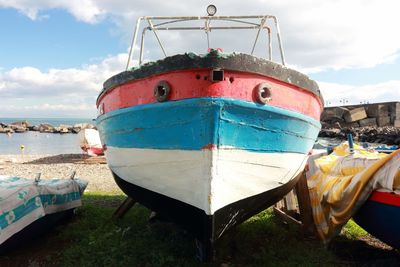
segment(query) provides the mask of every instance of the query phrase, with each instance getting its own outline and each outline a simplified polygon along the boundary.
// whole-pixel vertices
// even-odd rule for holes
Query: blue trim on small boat
[[[400,207],[369,200],[366,201],[366,202],[353,217],[356,223],[360,225],[363,228],[369,233],[382,241],[395,248],[400,250]]]
[[[97,118],[97,124],[102,142],[110,147],[129,148],[174,149],[189,150],[199,150],[208,145],[216,145],[220,147],[231,147],[259,152],[284,152],[307,153],[312,147],[320,129],[320,123],[312,118],[296,112],[267,105],[261,105],[254,103],[238,100],[222,98],[196,98],[176,101],[148,104],[115,110]]]
[[[10,223],[15,222],[32,212],[38,208],[42,207],[42,205],[60,205],[81,199],[81,196],[79,192],[71,192],[64,194],[53,194],[37,195],[33,197],[28,200],[23,204],[17,207],[10,211],[4,213],[0,215],[0,229],[4,229],[10,225]],[[12,218],[7,219],[7,216],[12,217]]]

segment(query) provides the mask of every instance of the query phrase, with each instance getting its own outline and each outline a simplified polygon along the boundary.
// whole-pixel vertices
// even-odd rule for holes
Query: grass
[[[0,258],[0,266],[18,266],[13,264],[17,258],[22,266],[36,264],[35,266],[216,266],[360,266],[377,263],[387,266],[397,266],[400,262],[398,255],[393,250],[369,245],[360,239],[369,238],[368,234],[353,222],[349,222],[342,232],[341,236],[334,241],[328,250],[317,240],[304,239],[295,227],[284,224],[275,217],[272,211],[267,210],[253,217],[222,238],[217,245],[217,254],[216,261],[211,264],[201,264],[195,260],[195,246],[192,238],[183,230],[170,223],[147,223],[150,211],[139,205],[131,209],[122,219],[115,221],[111,219],[112,213],[125,197],[119,195],[91,194],[84,195],[83,205],[72,220],[54,229],[45,237],[32,242],[8,255]],[[371,254],[374,258],[371,262]]]

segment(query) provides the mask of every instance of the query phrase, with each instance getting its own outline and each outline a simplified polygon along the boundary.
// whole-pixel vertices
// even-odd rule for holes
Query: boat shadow
[[[58,155],[47,156],[37,159],[36,159],[29,161],[24,162],[23,164],[63,164],[67,163],[80,164],[103,163],[107,163],[105,161],[105,157],[103,156],[92,157],[86,154],[60,154]]]
[[[350,239],[344,236],[340,236],[336,238],[332,241],[328,247],[328,249],[340,259],[347,263],[355,263],[359,264],[363,266],[399,266],[400,262],[400,253],[396,250],[382,242],[370,235],[362,237],[358,237],[357,239]]]

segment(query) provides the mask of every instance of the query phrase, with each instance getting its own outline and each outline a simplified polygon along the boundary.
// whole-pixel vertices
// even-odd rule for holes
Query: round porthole
[[[170,85],[169,85],[167,81],[162,81],[158,82],[154,89],[154,96],[158,102],[163,102],[169,99],[169,98],[171,91]]]
[[[260,83],[256,88],[256,98],[258,102],[262,104],[266,104],[270,102],[272,100],[272,96],[271,87],[269,84],[265,83]]]

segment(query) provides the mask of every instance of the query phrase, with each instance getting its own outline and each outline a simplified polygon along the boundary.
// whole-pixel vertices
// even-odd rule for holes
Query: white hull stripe
[[[265,192],[286,183],[295,177],[304,167],[307,156],[299,153],[259,153],[235,149],[211,149],[194,151],[188,150],[167,150],[107,147],[106,155],[109,166],[119,177],[130,183],[181,201],[204,210],[206,214],[211,215],[220,208],[245,198]]]

